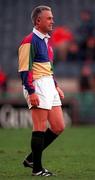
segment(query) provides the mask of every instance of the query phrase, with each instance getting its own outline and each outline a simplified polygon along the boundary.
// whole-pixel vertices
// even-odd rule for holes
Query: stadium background
[[[54,69],[57,81],[65,93],[65,98],[63,102],[63,106],[66,122],[68,124],[76,124],[74,125],[83,124],[95,124],[95,12],[95,0],[66,0],[62,1],[44,0],[45,1],[37,0],[33,1],[29,0],[15,0],[17,1],[9,0],[0,0],[0,74],[0,125],[2,127],[26,127],[31,125],[31,121],[29,113],[27,110],[27,106],[22,94],[22,90],[20,78],[18,72],[18,48],[20,43],[24,36],[32,31],[32,24],[30,18],[31,12],[34,7],[38,5],[43,4],[51,6],[54,14],[54,22],[55,20],[54,29],[59,27],[66,31],[64,36],[64,31],[61,39],[59,43],[54,46],[55,56],[55,60]],[[80,16],[83,12],[90,16],[91,16],[87,23],[83,23]],[[69,33],[70,37],[66,39],[65,36]],[[60,29],[57,35],[57,38],[60,34]],[[85,33],[85,27],[88,30]],[[91,47],[88,47],[90,43]]]
[[[44,158],[44,166],[56,174],[57,176],[48,179],[63,180],[95,180],[95,174],[95,122],[95,0],[28,0],[0,0],[0,180],[27,180],[36,179],[35,177],[31,177],[31,169],[23,168],[22,163],[24,158],[31,150],[30,144],[31,136],[31,126],[32,124],[29,112],[25,101],[22,94],[22,90],[20,78],[18,72],[18,47],[24,36],[32,31],[32,24],[30,18],[31,11],[36,6],[43,4],[51,6],[54,14],[55,26],[56,28],[52,35],[54,43],[55,58],[54,69],[57,81],[65,93],[65,96],[62,107],[64,112],[66,127],[64,132],[59,137],[43,154]],[[83,22],[81,18],[87,19]]]

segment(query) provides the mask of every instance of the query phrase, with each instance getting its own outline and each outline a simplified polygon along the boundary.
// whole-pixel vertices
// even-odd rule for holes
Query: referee
[[[31,18],[34,26],[33,30],[34,31],[24,38],[20,45],[19,50],[19,72],[21,77],[23,89],[24,96],[27,102],[29,108],[31,112],[31,115],[33,123],[33,127],[31,143],[31,147],[32,151],[26,158],[23,163],[24,165],[25,166],[33,168],[32,173],[33,176],[51,176],[54,174],[43,167],[41,159],[42,159],[42,153],[45,148],[55,140],[58,136],[64,129],[64,124],[63,115],[61,107],[61,102],[60,98],[64,98],[64,94],[58,86],[55,80],[53,72],[53,52],[50,40],[50,37],[48,33],[52,31],[52,27],[54,22],[52,12],[50,7],[46,6],[38,6],[32,11]],[[48,128],[47,126],[47,122],[48,120],[50,126]]]

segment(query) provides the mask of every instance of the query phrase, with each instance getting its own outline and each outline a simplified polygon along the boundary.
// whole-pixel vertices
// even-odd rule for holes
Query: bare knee
[[[52,127],[52,131],[56,134],[58,135],[62,133],[63,132],[65,127],[64,123],[63,123],[61,124],[60,124],[56,126]]]
[[[56,134],[61,134],[64,130],[64,124],[63,123],[60,127],[59,125],[57,129],[56,127]]]

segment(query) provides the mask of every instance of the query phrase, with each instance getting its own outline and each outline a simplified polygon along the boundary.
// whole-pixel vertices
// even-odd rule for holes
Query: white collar
[[[45,35],[39,31],[35,28],[33,28],[33,33],[35,34],[42,39],[46,38],[50,38],[49,34],[48,33]]]

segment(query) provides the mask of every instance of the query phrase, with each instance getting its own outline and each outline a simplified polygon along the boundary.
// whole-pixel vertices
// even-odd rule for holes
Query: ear
[[[40,17],[39,16],[36,20],[36,22],[38,25],[40,21]]]

